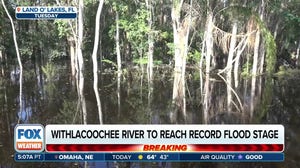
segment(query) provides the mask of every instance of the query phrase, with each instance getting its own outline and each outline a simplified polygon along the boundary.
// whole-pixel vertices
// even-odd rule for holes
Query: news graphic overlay
[[[44,143],[44,128],[42,125],[38,124],[28,125],[24,124],[20,125],[19,124],[15,126],[14,135],[14,142],[15,150],[18,152],[23,152],[27,153],[31,152],[43,152],[45,144]]]
[[[77,16],[77,11],[76,7],[60,6],[18,6],[17,8],[16,6],[15,13],[16,19],[25,20],[31,20],[44,19],[48,20],[61,19],[75,19]]]
[[[153,161],[170,161],[217,162],[280,162],[284,161],[284,127],[281,125],[45,125],[45,141],[44,145],[45,151],[40,153],[40,156],[35,153],[30,154],[26,154],[19,151],[15,156],[15,161],[24,161],[28,160],[45,161],[103,161],[107,162],[114,161],[138,161],[142,162]]]

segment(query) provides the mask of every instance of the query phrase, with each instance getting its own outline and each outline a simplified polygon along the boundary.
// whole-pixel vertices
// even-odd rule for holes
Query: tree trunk
[[[188,40],[189,32],[191,21],[191,14],[186,18],[181,21],[180,20],[181,11],[183,2],[183,0],[179,1],[173,1],[172,15],[173,27],[173,32],[175,51],[174,55],[175,59],[174,77],[173,90],[173,103],[175,106],[175,110],[180,110],[182,113],[184,117],[186,117],[185,86],[185,76],[186,60],[188,49]]]
[[[93,51],[92,55],[93,65],[93,74],[94,78],[93,87],[95,94],[97,103],[99,119],[100,124],[103,124],[103,119],[102,114],[101,103],[98,88],[98,66],[97,55],[99,40],[100,19],[100,16],[101,14],[104,1],[105,0],[99,0],[99,5],[97,11],[95,23],[95,35]]]
[[[234,50],[236,45],[236,41],[237,27],[237,22],[236,20],[233,24],[232,33],[232,35],[230,43],[230,47],[228,56],[227,67],[228,68],[227,75],[227,82],[228,80],[227,89],[227,109],[230,113],[232,110],[231,106],[232,96],[231,90],[232,86],[232,67],[234,54]]]
[[[164,25],[164,7],[163,9],[164,0],[160,0],[160,4],[159,2],[160,6],[160,12],[159,25]]]
[[[115,35],[116,42],[116,46],[117,60],[118,72],[119,72],[123,71],[121,69],[121,60],[120,45],[119,30],[119,14],[117,10],[116,13],[116,37]]]
[[[210,74],[208,73],[206,73],[205,80],[204,88],[203,97],[203,122],[204,124],[208,124],[209,122],[209,108],[211,93],[209,86],[210,86],[210,82],[209,77],[210,79]]]
[[[152,6],[151,1],[147,0],[146,1],[148,12],[148,26],[150,33],[149,31],[148,38],[148,55],[147,70],[148,80],[150,83],[153,79],[153,58],[154,42],[152,28]]]
[[[273,35],[274,39],[275,40],[276,40],[278,33],[279,26],[280,22],[280,21],[281,20],[277,21],[275,27]]]
[[[2,64],[1,69],[1,76],[3,76],[4,78],[5,74],[4,68],[4,64],[3,53],[2,55],[3,52],[0,48],[0,64]]]
[[[261,55],[260,62],[259,73],[261,74],[263,73],[263,69],[265,56],[265,50],[264,45],[260,45],[259,48],[260,53]],[[261,21],[264,21],[265,5],[265,0],[262,0],[261,3],[262,3],[261,6],[260,13],[260,17]],[[261,88],[261,85],[258,86]]]
[[[238,75],[240,59],[242,53],[247,45],[247,41],[249,40],[245,39],[246,40],[243,40],[240,42],[245,44],[241,44],[238,48],[237,51],[236,60],[234,64],[234,79],[235,83],[234,81],[235,88],[237,88],[239,83],[239,75]],[[242,45],[244,46],[241,46]]]
[[[80,100],[82,109],[83,119],[83,123],[86,124],[87,124],[87,115],[85,98],[84,93],[84,74],[83,76],[84,70],[84,62],[82,53],[83,33],[83,15],[84,9],[83,11],[84,5],[83,0],[79,0],[78,17],[78,39],[77,44],[78,42],[77,51],[77,56],[79,71],[79,93]]]
[[[76,48],[75,39],[71,36],[69,37],[68,38],[69,49],[70,55],[71,69],[71,73],[72,77],[75,77],[76,73],[75,64],[75,57],[76,59],[75,52],[75,46]]]
[[[13,34],[13,39],[14,43],[17,56],[17,58],[19,66],[20,71],[19,78],[19,111],[22,112],[22,107],[23,109],[22,104],[23,104],[22,100],[23,94],[22,96],[23,91],[22,93],[23,79],[22,81],[23,75],[23,68],[21,60],[21,57],[19,51],[18,44],[17,42],[15,29],[12,17],[10,15],[8,10],[5,5],[4,0],[0,0],[2,1],[2,5],[5,10],[6,13],[10,21]]]
[[[236,46],[236,42],[237,26],[237,22],[236,20],[233,24],[232,32],[232,36],[231,38],[229,51],[227,65],[228,71],[231,72],[232,68],[234,54],[234,50]]]
[[[147,68],[148,86],[148,115],[151,116],[151,105],[153,94],[153,62],[154,44],[154,40],[152,28],[153,21],[152,18],[153,13],[152,12],[152,1],[146,0],[146,4],[148,12],[148,19],[147,17],[148,23],[149,32],[148,35],[148,55]],[[150,122],[151,124],[151,120],[150,118]]]
[[[205,50],[206,44],[205,46],[206,42],[205,40],[206,38],[206,32],[204,32],[203,40],[202,44],[201,53],[201,57],[199,62],[199,66],[200,82],[200,92],[202,95],[203,91],[203,79],[202,74],[203,70],[202,72],[203,62],[203,58],[205,54]]]
[[[260,31],[259,29],[256,33],[256,35],[254,47],[253,65],[252,70],[251,88],[251,100],[250,113],[250,117],[252,117],[254,110],[254,100],[256,88],[256,78],[257,72],[258,60],[259,52],[260,36]]]
[[[117,91],[118,105],[118,114],[120,117],[121,113],[121,85],[120,87],[121,83],[121,72],[118,72],[117,75]]]
[[[207,17],[207,21],[206,26],[207,24],[206,31],[206,40],[205,38],[206,46],[206,56],[205,54],[206,62],[206,73],[209,73],[210,71],[211,60],[213,56],[213,13],[211,11],[207,11],[208,15]]]
[[[299,56],[300,52],[300,41],[299,39],[298,46],[296,52],[296,66],[299,67],[300,60]]]
[[[255,43],[254,45],[254,49],[253,64],[252,71],[252,75],[255,76],[257,75],[257,70],[258,64],[259,52],[260,36],[260,32],[259,29],[256,33]]]

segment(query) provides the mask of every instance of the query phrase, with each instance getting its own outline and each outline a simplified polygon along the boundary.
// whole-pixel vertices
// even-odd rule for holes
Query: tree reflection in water
[[[300,158],[298,144],[300,140],[300,133],[298,129],[300,123],[296,116],[300,116],[300,84],[297,75],[287,78],[262,78],[262,86],[261,93],[256,92],[255,97],[253,117],[251,118],[249,113],[251,102],[250,82],[244,79],[239,81],[239,87],[234,90],[240,98],[245,111],[241,112],[232,105],[232,110],[228,112],[227,103],[227,92],[226,85],[222,79],[216,75],[212,74],[204,77],[202,93],[199,87],[199,77],[193,70],[189,70],[190,78],[187,78],[187,114],[185,121],[180,118],[180,115],[174,118],[177,123],[198,124],[227,124],[250,123],[258,123],[262,124],[281,123],[285,126],[286,136],[286,141],[285,150],[286,158],[284,163],[155,163],[104,163],[98,162],[85,164],[89,167],[192,167],[299,167],[298,158]],[[64,73],[69,68],[59,65],[55,65],[58,71],[56,79],[50,82],[46,77],[42,77],[42,83],[37,77],[41,74],[31,73],[25,73],[24,78],[24,111],[20,113],[17,109],[16,104],[18,97],[18,93],[17,84],[13,84],[9,78],[1,78],[0,87],[3,92],[0,93],[1,111],[0,116],[6,120],[1,120],[0,152],[1,158],[0,165],[3,167],[25,167],[29,166],[48,167],[83,167],[82,163],[15,163],[11,157],[14,152],[13,141],[13,129],[18,119],[22,119],[22,123],[34,123],[51,124],[62,123],[67,124],[78,123],[82,123],[82,115],[79,110],[76,90],[72,85],[68,73]],[[138,73],[133,69],[130,78],[126,72],[120,78],[118,74],[108,73],[100,75],[100,90],[103,112],[103,120],[105,124],[164,124],[171,123],[170,117],[172,106],[172,70],[155,70],[152,86],[148,87],[148,82],[146,77],[142,89],[141,87]],[[92,80],[86,80],[85,91],[87,111],[87,124],[95,124],[99,123],[97,107],[92,86]],[[236,98],[232,96],[232,101],[237,102]],[[149,88],[154,90],[148,91]],[[141,88],[143,91],[141,96]]]

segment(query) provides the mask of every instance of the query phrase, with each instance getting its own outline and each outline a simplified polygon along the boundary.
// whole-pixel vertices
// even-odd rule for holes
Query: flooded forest
[[[176,167],[192,168],[196,167],[291,168],[300,167],[300,42],[300,0],[141,0],[39,0],[35,1],[19,0],[1,0],[0,15],[0,167],[6,168],[17,167],[97,167],[117,168],[134,167],[140,168],[155,167],[167,168]],[[14,125],[27,123],[56,124],[283,124],[285,128],[285,161],[278,163],[177,163],[170,162],[164,163],[155,162],[143,163],[103,163],[99,162],[77,163],[15,163],[14,158]],[[78,12],[76,19],[64,20],[16,20],[15,15],[16,6],[75,6]]]

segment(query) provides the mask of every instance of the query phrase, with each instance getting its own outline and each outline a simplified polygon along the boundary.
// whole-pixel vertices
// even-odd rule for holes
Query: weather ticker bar
[[[136,162],[173,162],[186,162],[190,161],[195,162],[280,162],[284,161],[284,153],[16,153],[14,159],[18,162],[60,162],[58,161],[67,162],[79,162],[83,161],[100,162],[113,162],[117,161]]]

